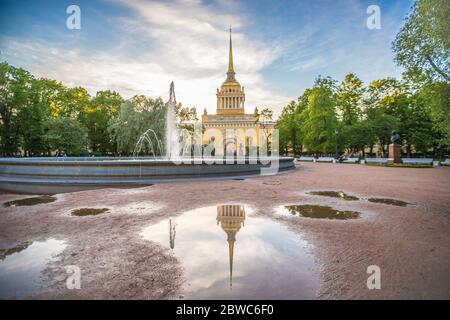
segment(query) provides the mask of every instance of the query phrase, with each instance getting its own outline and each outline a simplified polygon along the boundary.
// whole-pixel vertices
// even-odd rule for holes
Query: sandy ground
[[[52,238],[65,240],[68,245],[55,263],[45,270],[44,290],[35,298],[140,299],[168,299],[180,297],[180,289],[185,280],[182,268],[176,257],[157,244],[143,239],[139,234],[144,227],[168,217],[199,207],[229,203],[240,203],[252,206],[258,214],[268,216],[286,225],[309,241],[320,272],[320,284],[317,299],[450,299],[450,168],[441,167],[428,169],[388,168],[359,165],[300,163],[295,169],[273,177],[261,177],[243,180],[202,181],[158,184],[150,187],[133,189],[106,189],[57,195],[58,200],[52,203],[28,207],[0,208],[0,249],[8,249],[24,242]],[[272,214],[275,206],[296,203],[328,205],[338,209],[347,209],[362,212],[361,218],[344,221],[285,217]],[[69,290],[65,288],[65,265],[78,265],[82,271],[82,290]],[[361,198],[359,202],[309,195],[309,190],[341,190]],[[378,265],[381,270],[381,290],[368,290],[366,285],[368,265]],[[111,208],[110,213],[96,216],[74,217],[69,215],[70,210],[83,207]],[[399,199],[412,203],[405,208],[367,202],[366,197],[385,197]],[[29,196],[6,194],[0,194],[0,203]]]

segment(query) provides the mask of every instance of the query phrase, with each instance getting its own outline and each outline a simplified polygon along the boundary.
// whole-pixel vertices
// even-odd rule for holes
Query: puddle
[[[72,210],[71,215],[74,216],[86,216],[97,215],[109,211],[109,208],[82,208],[80,209]]]
[[[26,249],[29,245],[28,241],[24,243],[20,244],[15,247],[7,249],[0,249],[0,261],[2,261],[8,256],[15,253],[18,253]]]
[[[57,198],[52,196],[41,196],[37,197],[27,198],[15,200],[4,203],[4,206],[8,207],[25,206],[31,206],[41,204],[49,203],[53,202],[57,200]]]
[[[341,191],[312,191],[308,194],[315,195],[331,197],[339,198],[350,201],[356,200],[360,200],[359,199],[358,197],[349,195]]]
[[[155,241],[168,248],[172,249],[175,255],[181,261],[187,281],[183,294],[186,299],[313,299],[319,282],[312,255],[306,251],[311,248],[303,238],[277,222],[267,218],[253,216],[249,208],[239,205],[221,205],[195,209],[176,217],[145,228],[142,235],[145,239]]]
[[[0,262],[0,299],[21,299],[38,292],[41,285],[41,273],[46,267],[49,262],[56,260],[55,256],[59,254],[65,249],[66,245],[64,241],[52,239],[44,241],[36,241],[29,245],[23,244],[11,249],[3,250],[4,258]]]
[[[400,200],[385,198],[369,198],[368,201],[370,202],[377,203],[381,203],[390,205],[406,207],[409,203]]]
[[[274,180],[272,181],[265,181],[261,184],[270,185],[281,185],[281,182],[279,181]]]
[[[311,205],[290,205],[286,206],[281,206],[276,209],[275,213],[287,216],[298,216],[310,218],[331,219],[337,219],[341,220],[354,219],[359,217],[360,213],[353,211],[349,211],[337,210],[327,206]]]

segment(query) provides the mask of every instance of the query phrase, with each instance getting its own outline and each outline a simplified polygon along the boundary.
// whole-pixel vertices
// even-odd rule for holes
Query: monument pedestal
[[[401,163],[401,154],[400,145],[396,144],[397,143],[393,143],[389,145],[389,152],[388,163]]]

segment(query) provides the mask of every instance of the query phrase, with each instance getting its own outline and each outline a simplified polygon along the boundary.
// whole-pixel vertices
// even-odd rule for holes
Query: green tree
[[[387,114],[381,110],[375,110],[375,112],[372,112],[368,119],[368,123],[370,127],[371,132],[376,140],[375,140],[381,148],[382,155],[383,157],[387,156],[387,146],[390,142],[391,134],[393,130],[397,130],[399,123],[397,118],[391,115]],[[370,153],[372,153],[373,145],[370,145]]]
[[[265,139],[265,144],[267,148],[267,150],[270,154],[271,148],[270,139],[272,135],[271,129],[273,125],[272,126],[273,116],[273,112],[271,109],[267,108],[263,108],[258,114],[257,121],[256,121],[259,125],[264,135]]]
[[[276,123],[275,128],[279,130],[279,146],[280,150],[283,150],[285,155],[288,155],[289,151],[289,147],[293,149],[294,157],[296,153],[295,147],[296,141],[295,133],[296,127],[294,123],[294,119],[296,115],[295,111],[297,107],[295,101],[291,101],[287,106],[283,108],[282,112]]]
[[[393,48],[395,55],[395,61],[406,69],[406,73],[410,76],[417,79],[425,77],[429,79],[443,79],[450,83],[450,34],[449,30],[450,2],[447,0],[417,0],[414,4],[411,12],[393,43]]]
[[[340,134],[341,143],[347,150],[351,154],[357,152],[361,152],[363,157],[365,156],[365,149],[372,146],[376,143],[377,139],[374,129],[371,124],[368,120],[362,120],[350,125],[343,127]]]
[[[287,106],[283,108],[282,112],[277,122],[276,127],[279,131],[279,137],[280,149],[287,155],[291,149],[294,156],[303,152],[303,132],[302,127],[304,119],[302,118],[302,114],[308,105],[308,99],[311,89],[306,89],[303,94],[299,97],[297,102],[291,101]]]
[[[22,137],[22,148],[25,156],[38,156],[48,152],[48,146],[44,138],[46,125],[45,124],[46,120],[49,119],[51,113],[49,103],[53,89],[52,83],[45,79],[33,79],[31,83],[31,87],[29,92],[27,105],[19,111],[17,115],[20,125],[20,133]]]
[[[415,96],[416,103],[420,105],[427,110],[429,118],[427,120],[431,122],[432,130],[434,134],[433,145],[435,147],[437,155],[441,157],[445,154],[450,152],[450,116],[449,118],[450,110],[450,83],[440,82],[436,82],[423,85],[416,93]]]
[[[194,107],[188,108],[190,107],[183,107],[181,103],[177,103],[175,107],[175,113],[177,120],[179,128],[184,129],[186,129],[191,135],[194,131],[194,123],[199,120],[198,119],[196,108]]]
[[[343,125],[351,125],[357,122],[361,117],[361,111],[360,106],[362,97],[364,93],[364,89],[362,81],[353,73],[348,73],[345,77],[339,87],[336,95],[337,97],[339,114]]]
[[[98,91],[91,101],[89,106],[85,111],[83,115],[84,121],[88,129],[88,135],[90,147],[94,153],[100,152],[103,155],[115,151],[115,145],[113,140],[108,131],[108,125],[110,121],[118,115],[120,106],[124,101],[122,97],[116,92],[107,90],[108,91]]]
[[[117,145],[117,151],[123,155],[131,155],[139,138],[146,130],[151,129],[155,132],[156,136],[160,142],[164,144],[165,140],[165,127],[166,107],[161,98],[155,99],[148,98],[144,96],[134,96],[131,100],[124,102],[120,107],[119,113],[117,117],[110,120],[108,127],[108,131],[111,136]],[[146,144],[143,149],[143,152],[148,154],[150,150]],[[155,140],[153,143],[157,143]]]
[[[338,125],[336,114],[337,100],[333,91],[332,83],[327,78],[326,81],[322,81],[319,78],[315,86],[308,95],[308,103],[307,108],[303,111],[302,116],[304,120],[302,128],[304,136],[304,143],[306,148],[311,152],[328,153],[334,150],[336,143],[336,136],[335,131]]]
[[[86,154],[87,140],[87,128],[82,125],[78,120],[66,117],[48,119],[46,122],[46,131],[44,138],[51,150],[58,150],[65,151],[66,154],[72,156]]]
[[[28,104],[29,91],[32,85],[32,76],[26,71],[22,69],[13,67],[6,63],[0,63],[0,142],[1,154],[4,156],[13,156],[19,149],[20,122],[17,116]]]
[[[407,95],[407,89],[404,84],[393,78],[386,78],[372,81],[367,88],[367,94],[364,100],[365,110],[364,115],[368,122],[376,139],[376,141],[380,146],[382,155],[386,157],[387,151],[387,146],[390,142],[390,138],[392,130],[399,130],[403,140],[405,135],[399,127],[400,124],[399,119],[404,117],[404,114],[408,112],[406,107],[408,102]],[[373,145],[369,147],[372,154]]]
[[[66,101],[66,94],[67,88],[61,83],[50,79],[42,78],[38,80],[39,82],[39,90],[36,90],[36,98],[39,103],[46,105],[49,110],[49,115],[52,117],[57,117],[62,116]]]
[[[85,120],[83,116],[90,105],[90,96],[88,92],[85,88],[79,87],[74,88],[70,88],[65,91],[63,95],[63,99],[62,108],[58,115],[61,117],[68,117],[79,120],[83,123]]]

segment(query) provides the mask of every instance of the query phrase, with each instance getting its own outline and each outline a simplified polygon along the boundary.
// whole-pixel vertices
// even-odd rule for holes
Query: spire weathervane
[[[229,35],[229,59],[228,68],[228,72],[234,72],[233,58],[232,49],[232,29],[230,24]]]

